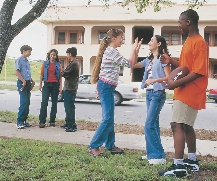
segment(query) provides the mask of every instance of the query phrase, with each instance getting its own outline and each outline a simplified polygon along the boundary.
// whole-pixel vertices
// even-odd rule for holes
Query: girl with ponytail
[[[142,41],[138,42],[138,37],[132,47],[131,53],[129,59],[124,58],[118,51],[116,47],[121,47],[124,40],[124,32],[120,29],[112,29],[107,32],[106,37],[101,41],[99,51],[95,61],[91,82],[98,85],[96,91],[98,96],[99,96],[102,109],[102,121],[99,126],[95,133],[89,146],[88,153],[93,156],[103,156],[102,152],[98,149],[105,143],[105,148],[113,154],[119,154],[124,152],[124,150],[115,146],[114,120],[114,109],[115,105],[114,100],[114,93],[115,89],[118,84],[119,75],[120,67],[122,66],[130,68],[134,65],[137,61],[136,61],[139,49]]]

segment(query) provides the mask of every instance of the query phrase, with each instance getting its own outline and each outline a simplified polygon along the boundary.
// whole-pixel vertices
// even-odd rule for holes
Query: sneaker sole
[[[24,126],[17,126],[18,129],[24,129]]]
[[[196,172],[199,171],[199,166],[195,164],[184,163],[186,164],[183,164],[187,167],[186,168],[192,172]]]

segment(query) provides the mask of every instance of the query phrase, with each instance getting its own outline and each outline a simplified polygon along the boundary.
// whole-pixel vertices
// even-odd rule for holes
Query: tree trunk
[[[37,2],[29,12],[22,17],[13,25],[11,25],[12,15],[13,17],[14,10],[18,2],[18,0],[4,0],[2,7],[0,11],[0,74],[2,69],[7,52],[8,48],[9,48],[10,44],[14,38],[15,37],[26,27],[36,19],[41,16],[42,12],[43,13],[47,6],[50,0],[38,0]]]

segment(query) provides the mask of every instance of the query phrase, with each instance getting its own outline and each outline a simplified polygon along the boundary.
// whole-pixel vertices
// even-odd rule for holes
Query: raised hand
[[[138,54],[142,43],[143,39],[143,38],[138,42],[138,44],[136,50],[135,49],[137,56]]]
[[[133,48],[135,51],[138,46],[138,36],[135,40],[134,45],[133,43]]]

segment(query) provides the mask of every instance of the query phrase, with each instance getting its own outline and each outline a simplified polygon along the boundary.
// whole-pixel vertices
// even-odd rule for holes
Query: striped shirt
[[[120,69],[121,66],[130,68],[131,66],[131,61],[125,58],[119,53],[117,49],[109,46],[106,49],[104,52],[102,59],[101,68],[99,76],[99,80],[100,79],[105,82],[112,85],[117,86],[118,84],[119,75]]]

